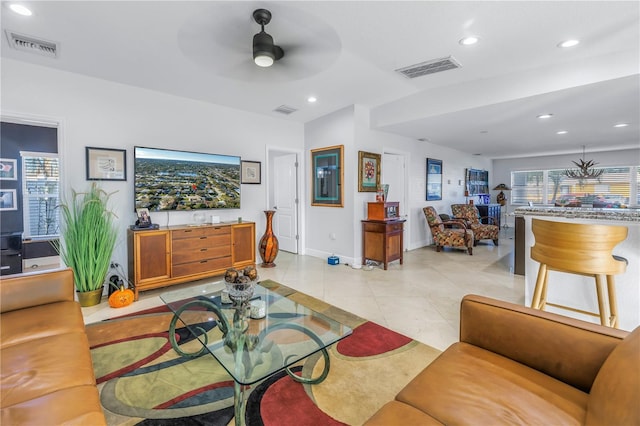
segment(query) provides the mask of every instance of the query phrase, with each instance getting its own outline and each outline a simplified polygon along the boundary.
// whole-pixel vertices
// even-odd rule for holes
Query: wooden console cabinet
[[[135,285],[135,297],[137,301],[139,292],[147,290],[200,279],[222,274],[230,267],[241,268],[255,264],[255,224],[251,222],[237,223],[233,222],[198,226],[174,226],[157,230],[128,230],[128,266],[129,280]]]
[[[388,263],[397,260],[403,265],[403,228],[404,220],[362,220],[362,229],[363,239],[362,243],[363,255],[363,265],[366,265],[367,259],[384,263],[384,270],[388,269]]]

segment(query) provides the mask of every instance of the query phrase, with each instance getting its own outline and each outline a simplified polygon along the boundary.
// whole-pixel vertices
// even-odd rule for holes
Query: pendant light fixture
[[[261,27],[261,31],[253,36],[253,57],[255,65],[262,67],[268,67],[272,66],[274,62],[280,59],[284,56],[284,52],[281,47],[274,45],[273,37],[264,31],[264,26],[270,22],[272,16],[270,11],[263,9],[258,9],[253,12],[253,18]]]
[[[585,147],[583,144],[583,154],[582,158],[578,162],[572,161],[577,167],[577,169],[566,169],[563,174],[568,177],[581,180],[590,179],[597,179],[604,173],[604,169],[597,169],[594,167],[598,164],[592,160],[586,161],[584,160],[585,152]]]

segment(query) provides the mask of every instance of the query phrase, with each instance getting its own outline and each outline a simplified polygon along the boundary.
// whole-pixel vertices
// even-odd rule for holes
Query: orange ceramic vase
[[[264,212],[266,216],[266,230],[260,241],[259,248],[259,253],[263,262],[260,266],[264,267],[275,267],[276,265],[274,261],[278,253],[278,241],[272,230],[272,220],[276,210],[268,210]]]

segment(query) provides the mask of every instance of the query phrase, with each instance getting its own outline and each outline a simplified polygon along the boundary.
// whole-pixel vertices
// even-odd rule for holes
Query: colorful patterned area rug
[[[233,380],[209,353],[196,358],[181,357],[171,347],[167,333],[172,314],[163,306],[86,326],[102,404],[109,425],[234,425],[233,394]],[[284,371],[251,387],[245,418],[247,425],[361,425],[438,355],[440,351],[275,282],[266,280],[261,285],[353,328],[353,334],[330,348],[330,373],[321,384],[305,385],[295,382]],[[291,370],[305,377],[316,377],[323,371],[324,359],[320,355],[307,358]],[[200,347],[200,342],[193,339],[187,329],[176,329],[177,339],[185,352],[196,352]]]

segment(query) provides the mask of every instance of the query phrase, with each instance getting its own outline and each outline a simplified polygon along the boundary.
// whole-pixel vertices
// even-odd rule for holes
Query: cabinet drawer
[[[375,232],[382,233],[386,232],[386,225],[387,224],[379,222],[381,223],[368,222],[370,223],[363,223],[363,231],[368,232]]]
[[[396,223],[388,225],[387,230],[387,232],[402,231],[403,227],[403,224],[401,223]]]
[[[401,231],[403,228],[403,223],[388,223],[364,222],[363,225],[363,231],[367,232],[390,233],[388,232]]]
[[[194,262],[179,264],[174,263],[172,273],[173,277],[183,276],[202,273],[220,269],[225,269],[231,267],[231,256],[229,256],[213,259],[207,259]]]
[[[172,230],[172,239],[175,240],[190,238],[201,237],[213,236],[220,235],[230,235],[231,231],[230,226],[225,226],[221,227],[198,227],[188,228],[177,230]]]
[[[173,240],[172,243],[172,249],[174,253],[180,251],[196,251],[205,248],[210,248],[221,247],[230,252],[231,241],[231,237],[230,233],[225,235],[203,236],[192,238]]]
[[[193,250],[186,250],[174,251],[172,254],[172,263],[174,265],[198,260],[218,258],[228,256],[230,255],[230,245],[225,246],[211,247],[205,247]]]

